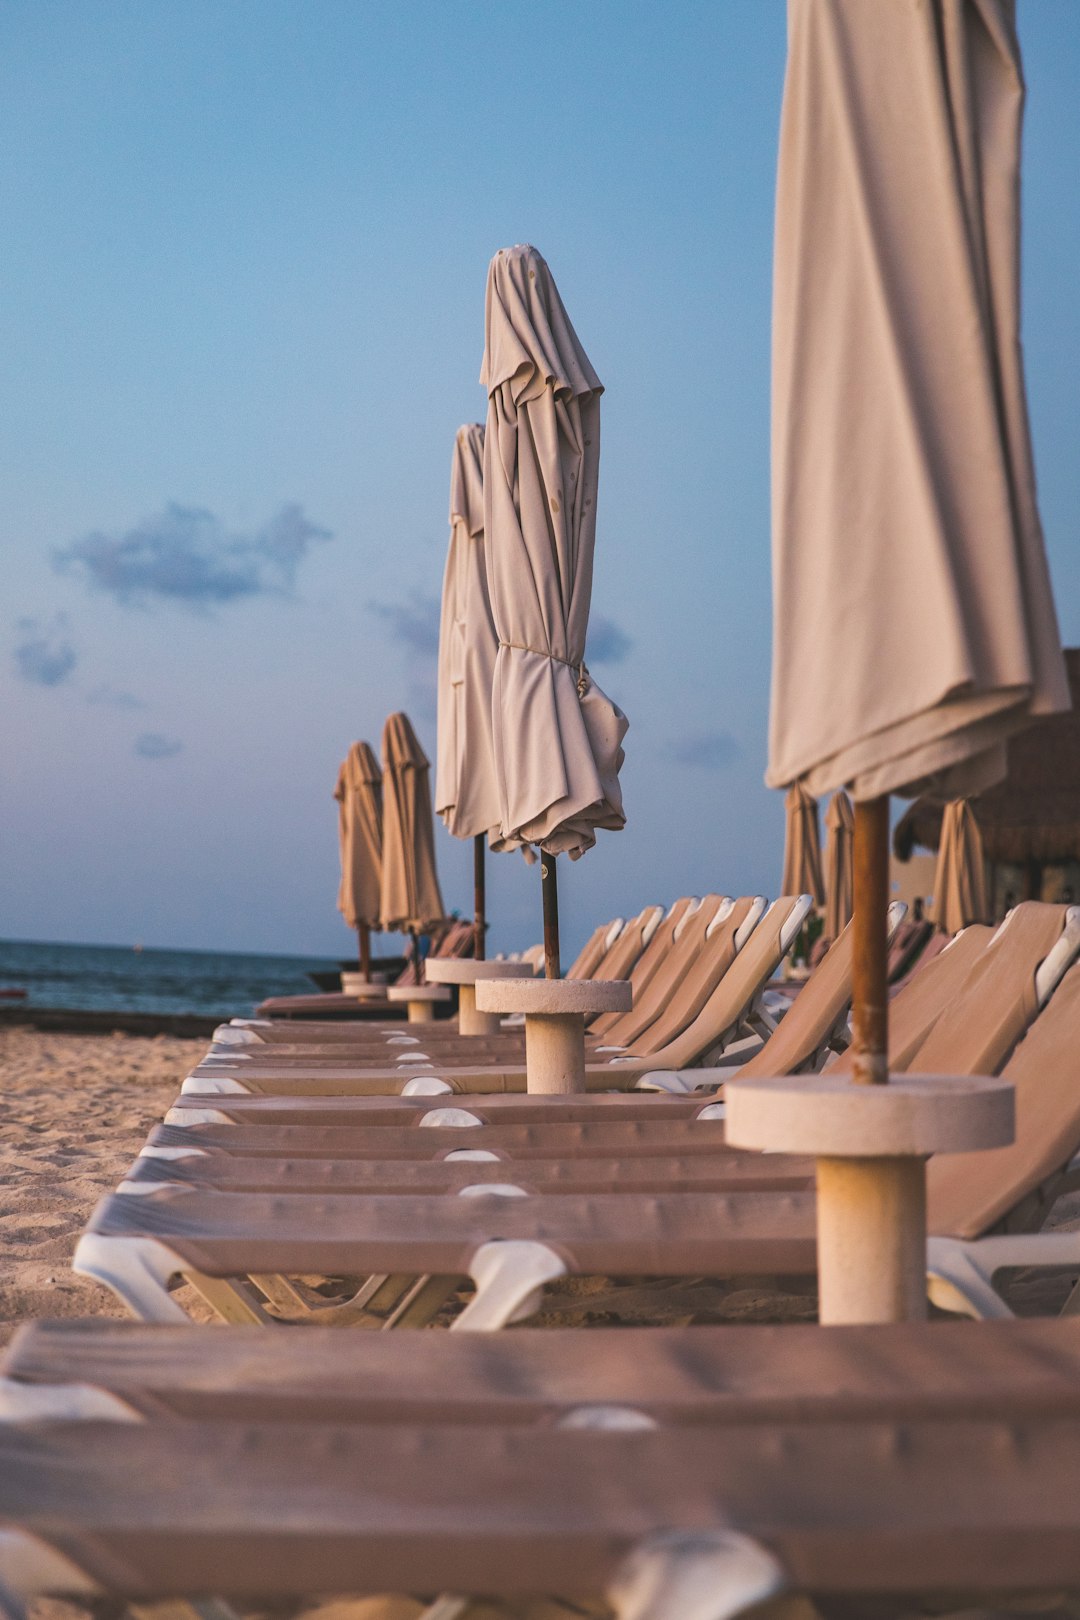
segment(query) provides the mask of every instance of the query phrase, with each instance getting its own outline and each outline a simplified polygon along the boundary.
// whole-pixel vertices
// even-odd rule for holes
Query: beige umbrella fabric
[[[487,282],[485,348],[481,379],[489,398],[484,467],[485,536],[492,611],[499,641],[492,700],[494,758],[500,790],[500,825],[493,848],[538,844],[548,853],[579,856],[594,844],[597,828],[621,829],[625,823],[619,779],[627,719],[591,678],[584,662],[592,580],[598,480],[601,385],[572,327],[547,264],[534,247],[521,245],[499,251],[492,261]]]
[[[484,425],[472,423],[457,430],[451,470],[450,513],[451,532],[443,588],[438,667],[438,730],[435,808],[454,837],[466,839],[487,833],[501,821],[492,739],[491,700],[498,641],[491,614],[485,557],[483,483]]]
[[[341,876],[337,904],[346,924],[352,929],[379,928],[382,855],[382,774],[372,750],[366,742],[355,742],[341,765],[333,795],[339,805],[339,845]]]
[[[1035,716],[1068,707],[1069,701],[1035,495],[1019,337],[1019,142],[1024,89],[1010,0],[791,0],[777,200],[773,358],[774,659],[768,783],[781,788],[801,778],[815,794],[852,783],[857,799],[897,791],[956,797],[986,786],[1004,773],[1003,739]]]
[[[945,805],[934,885],[934,898],[930,918],[942,932],[952,935],[971,924],[986,922],[989,916],[986,882],[986,871],[981,833],[971,805],[967,800],[957,800]]]
[[[839,791],[832,796],[825,815],[826,833],[825,872],[826,886],[824,939],[836,940],[853,916],[853,857],[854,815],[851,801],[845,791]]]
[[[790,896],[810,893],[816,905],[821,906],[824,900],[817,802],[801,783],[795,783],[785,797],[786,822],[783,873],[780,893]]]
[[[383,785],[383,846],[380,921],[382,929],[406,932],[421,932],[444,920],[445,914],[436,869],[434,846],[434,828],[429,780],[429,763],[405,713],[389,715],[384,727],[382,741]]]

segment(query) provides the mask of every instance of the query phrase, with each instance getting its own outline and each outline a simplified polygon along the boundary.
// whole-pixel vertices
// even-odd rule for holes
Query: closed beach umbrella
[[[388,717],[382,735],[383,795],[383,846],[380,918],[382,928],[416,935],[444,920],[444,909],[437,876],[434,847],[434,830],[428,762],[407,716],[399,712]]]
[[[486,915],[485,838],[500,822],[500,801],[493,754],[491,708],[494,671],[498,643],[490,608],[484,541],[483,465],[484,425],[472,423],[457,430],[451,469],[450,508],[451,533],[443,586],[438,667],[438,711],[435,807],[453,837],[474,840],[475,955],[480,960],[485,954]]]
[[[597,828],[621,829],[625,823],[618,777],[627,719],[591,678],[585,662],[592,579],[600,441],[600,383],[572,327],[547,264],[535,247],[520,245],[497,252],[488,271],[485,344],[481,381],[489,397],[484,459],[485,536],[492,611],[498,637],[492,704],[494,758],[501,792],[499,845],[537,844],[546,853],[578,856],[593,845]]]
[[[854,814],[850,798],[842,789],[832,796],[826,812],[825,878],[826,882],[824,937],[831,941],[837,938],[851,919],[853,907],[853,850]]]
[[[773,324],[772,481],[774,597],[773,685],[767,781],[784,789],[800,779],[813,794],[848,787],[855,798],[852,1082],[876,1087],[887,1080],[887,931],[889,792],[963,797],[1003,775],[1005,738],[1069,700],[1036,502],[1019,340],[1019,140],[1024,91],[1012,0],[791,0],[776,210]],[[952,1084],[923,1076],[923,1091],[905,1096],[909,1136],[893,1099],[835,1099],[851,1147],[874,1118],[883,1157],[818,1159],[819,1313],[823,1321],[892,1320],[925,1314],[926,1244],[925,1173],[915,1138],[930,1146],[945,1136],[936,1113]],[[972,1082],[970,1123],[951,1149],[1005,1138],[992,1085]],[[729,1141],[763,1148],[806,1138],[797,1132],[740,1129],[739,1103],[728,1100]],[[832,1145],[843,1135],[817,1124]]]
[[[785,797],[786,818],[783,875],[781,892],[787,896],[810,894],[818,907],[824,903],[817,801],[801,783],[795,783]]]
[[[488,271],[482,384],[489,394],[484,469],[485,533],[492,612],[499,642],[492,694],[493,749],[500,792],[500,824],[493,848],[540,845],[547,977],[560,976],[555,856],[563,852],[575,859],[594,845],[597,829],[621,830],[625,823],[619,779],[627,718],[594,682],[585,664],[594,554],[600,439],[600,383],[575,333],[544,258],[530,245],[520,245],[497,252]]]
[[[379,929],[382,852],[382,811],[381,794],[382,774],[374,754],[366,741],[353,744],[340,768],[334,792],[339,809],[339,847],[341,874],[337,905],[347,925],[358,932],[360,944],[360,971],[366,975],[369,967],[370,929]]]
[[[1024,85],[1010,0],[791,0],[777,202],[773,342],[774,650],[769,783],[784,788],[800,778],[816,795],[852,783],[858,800],[893,791],[961,796],[1004,774],[1002,739],[1037,715],[1067,707],[1069,701],[1036,501],[1019,339],[1019,142]]]
[[[981,833],[970,802],[966,800],[957,800],[945,805],[934,885],[934,899],[930,919],[944,932],[951,935],[973,923],[987,922],[989,914],[986,886],[986,872]]]
[[[500,808],[492,745],[491,698],[498,641],[491,613],[485,560],[483,476],[484,428],[480,423],[459,428],[452,458],[450,501],[450,540],[443,587],[438,670],[438,734],[435,807],[450,832],[462,840],[485,834],[499,824]]]

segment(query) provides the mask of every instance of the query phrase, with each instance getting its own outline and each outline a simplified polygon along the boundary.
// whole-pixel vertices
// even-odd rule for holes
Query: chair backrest
[[[759,921],[766,905],[756,897],[743,897],[728,903],[723,916],[716,915],[702,930],[702,936],[692,957],[680,965],[677,977],[666,999],[647,1020],[643,1019],[627,1036],[628,1049],[635,1055],[648,1056],[666,1046],[688,1028],[701,1012],[737,955],[736,935],[752,912]]]
[[[725,897],[709,894],[684,913],[674,930],[662,963],[641,991],[636,986],[631,1009],[627,1012],[608,1015],[602,1026],[599,1019],[591,1028],[609,1042],[630,1046],[638,1033],[657,1018],[667,1004],[682,974],[686,972],[698,955],[709,927],[720,908],[732,905]]]
[[[845,1016],[852,997],[853,924],[849,922],[796,996],[792,1007],[758,1053],[740,1068],[740,1076],[770,1078],[797,1073],[811,1065]],[[894,901],[890,907],[889,923],[890,937],[903,918],[906,907]]]
[[[1065,1167],[1080,1148],[1080,1085],[1077,1078],[1077,1052],[1080,1047],[1080,965],[1072,967],[1017,1047],[1002,1074],[1015,1085],[1016,1140],[1007,1147],[971,1153],[935,1155],[927,1165],[928,1223],[931,1233],[970,1239],[983,1235]]]
[[[937,1022],[961,992],[974,966],[981,958],[994,936],[994,930],[987,925],[972,925],[954,937],[944,950],[918,966],[904,986],[889,1002],[888,1025],[889,1069],[894,1072],[905,1072],[910,1066],[913,1058]],[[854,1064],[850,1048],[830,1066],[830,1073],[850,1073]]]
[[[1038,977],[1041,966],[1055,951],[1070,960],[1080,948],[1080,929],[1074,929],[1071,951],[1067,928],[1069,907],[1027,901],[1016,907],[981,953],[952,1003],[942,1013],[908,1062],[910,1072],[949,1074],[997,1074],[1040,1008]],[[911,988],[918,984],[917,974]]]
[[[596,967],[592,976],[599,980],[613,980],[628,979],[633,967],[653,936],[663,917],[663,908],[650,904],[626,924],[613,944]]]
[[[935,932],[934,925],[926,919],[919,921],[905,919],[896,930],[889,948],[887,970],[888,983],[893,984],[909,973],[926,948]]]
[[[730,1036],[744,1018],[786,954],[812,905],[811,896],[781,897],[769,907],[692,1023],[672,1041],[649,1055],[656,1067],[679,1069],[698,1065]]]
[[[594,976],[596,968],[615,941],[625,925],[624,919],[616,918],[595,928],[564,976],[570,979],[586,979]],[[541,960],[544,950],[541,945]]]
[[[629,977],[633,990],[633,1005],[638,1007],[648,987],[653,984],[666,963],[675,940],[688,917],[700,910],[703,902],[692,897],[681,897],[669,909],[659,923],[631,970]],[[595,1035],[604,1035],[625,1015],[617,1013],[606,1013],[591,1021],[590,1028]]]

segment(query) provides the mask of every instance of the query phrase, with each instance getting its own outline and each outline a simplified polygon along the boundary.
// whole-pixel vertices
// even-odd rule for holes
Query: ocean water
[[[221,1017],[248,1015],[257,1003],[269,996],[310,993],[317,988],[307,976],[307,969],[333,969],[338,965],[333,959],[158,949],[10,941],[0,941],[0,988],[19,987],[27,989],[27,1003],[43,1007],[119,1012],[190,1013]]]

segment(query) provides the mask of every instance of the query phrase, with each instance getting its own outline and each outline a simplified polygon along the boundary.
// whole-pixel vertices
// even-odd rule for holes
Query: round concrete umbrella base
[[[632,988],[629,981],[518,979],[479,980],[475,989],[479,1011],[502,1014],[520,1012],[525,1014],[527,1090],[531,1093],[579,1093],[585,1091],[585,1057],[584,1026],[585,1016],[607,1011],[628,1011],[632,1005]]]
[[[388,1001],[399,1004],[404,1002],[407,1006],[407,1016],[410,1023],[419,1023],[433,1021],[436,1015],[436,1003],[450,1001],[450,991],[442,986],[426,983],[422,985],[392,986],[387,990]]]
[[[822,1074],[767,1080],[730,1081],[725,1088],[727,1142],[731,1146],[817,1157],[817,1235],[820,1320],[824,1323],[860,1323],[917,1320],[926,1316],[926,1218],[925,1157],[932,1152],[965,1152],[1008,1145],[1014,1134],[1014,1090],[1008,1082],[982,1077],[901,1076],[884,1085],[857,1085],[845,1077]]]
[[[499,1033],[501,1026],[500,1014],[480,1012],[476,1006],[475,986],[481,980],[500,978],[521,979],[523,967],[520,963],[480,960],[429,959],[425,967],[429,982],[459,986],[459,1030],[462,1035],[485,1035]]]
[[[344,994],[363,1000],[386,999],[386,984],[366,979],[358,972],[344,971],[341,976],[341,987]]]

